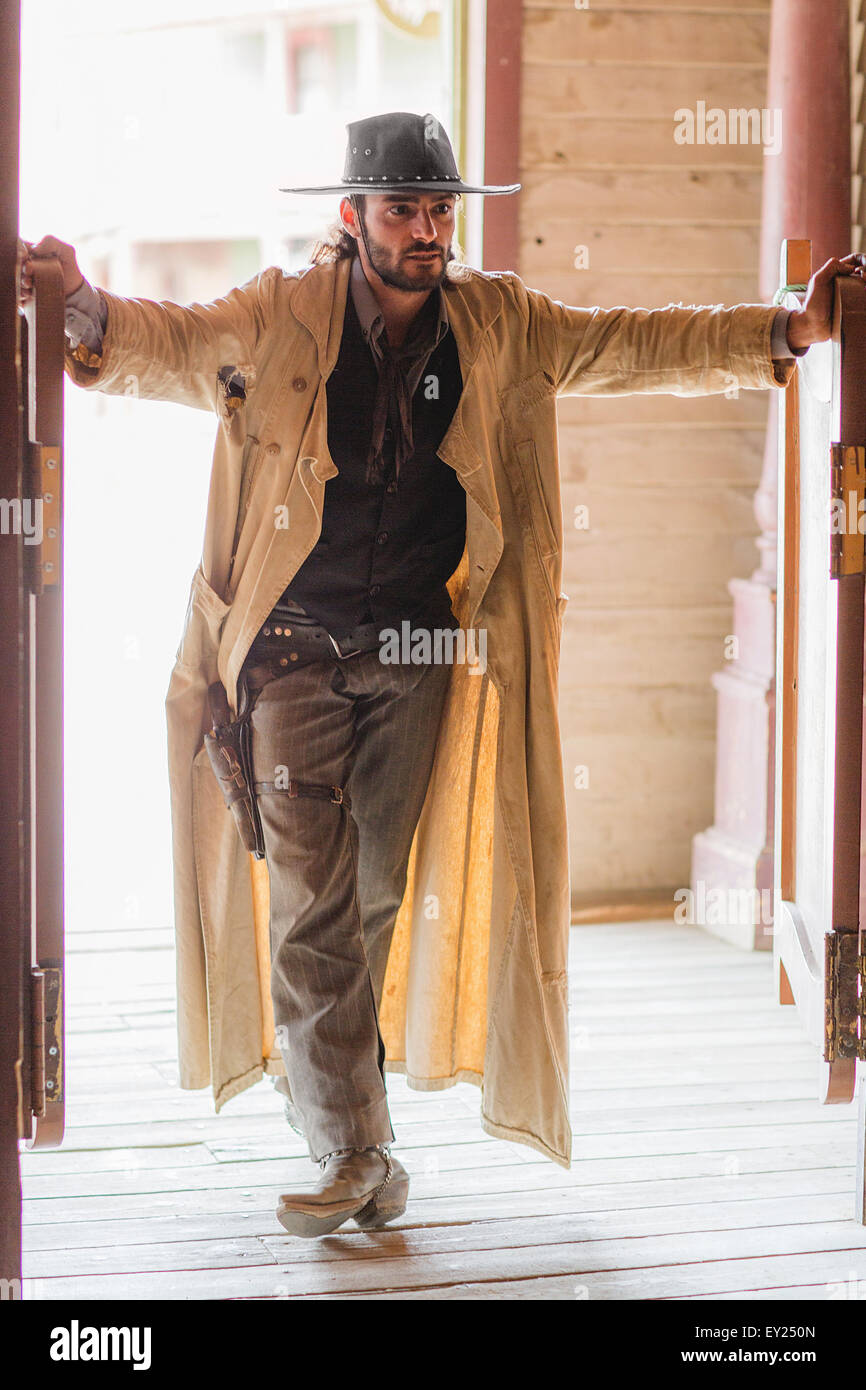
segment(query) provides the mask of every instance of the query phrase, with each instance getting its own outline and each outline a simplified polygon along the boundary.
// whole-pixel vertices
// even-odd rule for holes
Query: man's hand
[[[837,275],[853,275],[866,279],[866,253],[852,253],[842,258],[831,258],[811,277],[802,309],[791,311],[787,328],[788,343],[792,350],[806,348],[812,344],[828,340],[831,336],[834,298],[833,281]]]
[[[21,245],[26,248],[27,256],[22,265],[21,282],[18,293],[19,305],[28,302],[32,297],[32,277],[30,270],[32,260],[42,257],[56,257],[60,262],[63,274],[64,295],[68,295],[76,290],[84,281],[84,277],[77,263],[75,249],[52,236],[45,236],[36,244],[22,240]]]

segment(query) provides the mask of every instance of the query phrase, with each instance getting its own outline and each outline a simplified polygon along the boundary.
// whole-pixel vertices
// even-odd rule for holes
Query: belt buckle
[[[360,654],[361,649],[356,649],[346,652],[342,651],[338,642],[329,632],[328,635],[329,639],[337,654],[341,658],[346,658],[356,654]]]

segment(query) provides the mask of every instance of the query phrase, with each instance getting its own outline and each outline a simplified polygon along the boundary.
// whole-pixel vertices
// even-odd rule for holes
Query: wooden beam
[[[486,48],[484,181],[488,184],[505,184],[517,182],[519,177],[520,102],[522,23],[523,0],[488,0]],[[519,212],[522,193],[486,197],[484,211],[483,270],[519,270]]]

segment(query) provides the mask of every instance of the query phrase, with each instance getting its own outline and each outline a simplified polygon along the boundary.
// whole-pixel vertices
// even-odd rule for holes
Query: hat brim
[[[361,183],[348,183],[311,187],[280,188],[279,191],[299,194],[352,193],[382,193],[415,191],[420,192],[445,192],[476,193],[494,196],[514,193],[520,190],[522,185],[518,183],[504,186],[472,186],[456,180],[444,181],[425,181],[421,180],[400,184],[376,183],[371,180]]]

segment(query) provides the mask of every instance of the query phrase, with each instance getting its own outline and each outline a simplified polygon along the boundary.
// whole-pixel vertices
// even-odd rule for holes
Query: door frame
[[[29,915],[29,870],[25,864],[24,822],[25,762],[20,720],[26,688],[23,653],[18,642],[24,619],[22,575],[22,536],[0,535],[0,664],[5,675],[0,683],[0,863],[0,1279],[16,1282],[20,1298],[21,1258],[21,1198],[18,1150],[19,1071],[25,984],[20,932]],[[16,279],[18,224],[20,85],[20,13],[18,0],[0,0],[0,187],[0,360],[10,365],[18,359],[19,337]],[[20,497],[23,446],[17,372],[0,372],[0,498]],[[15,1282],[2,1284],[2,1297],[9,1297]]]

